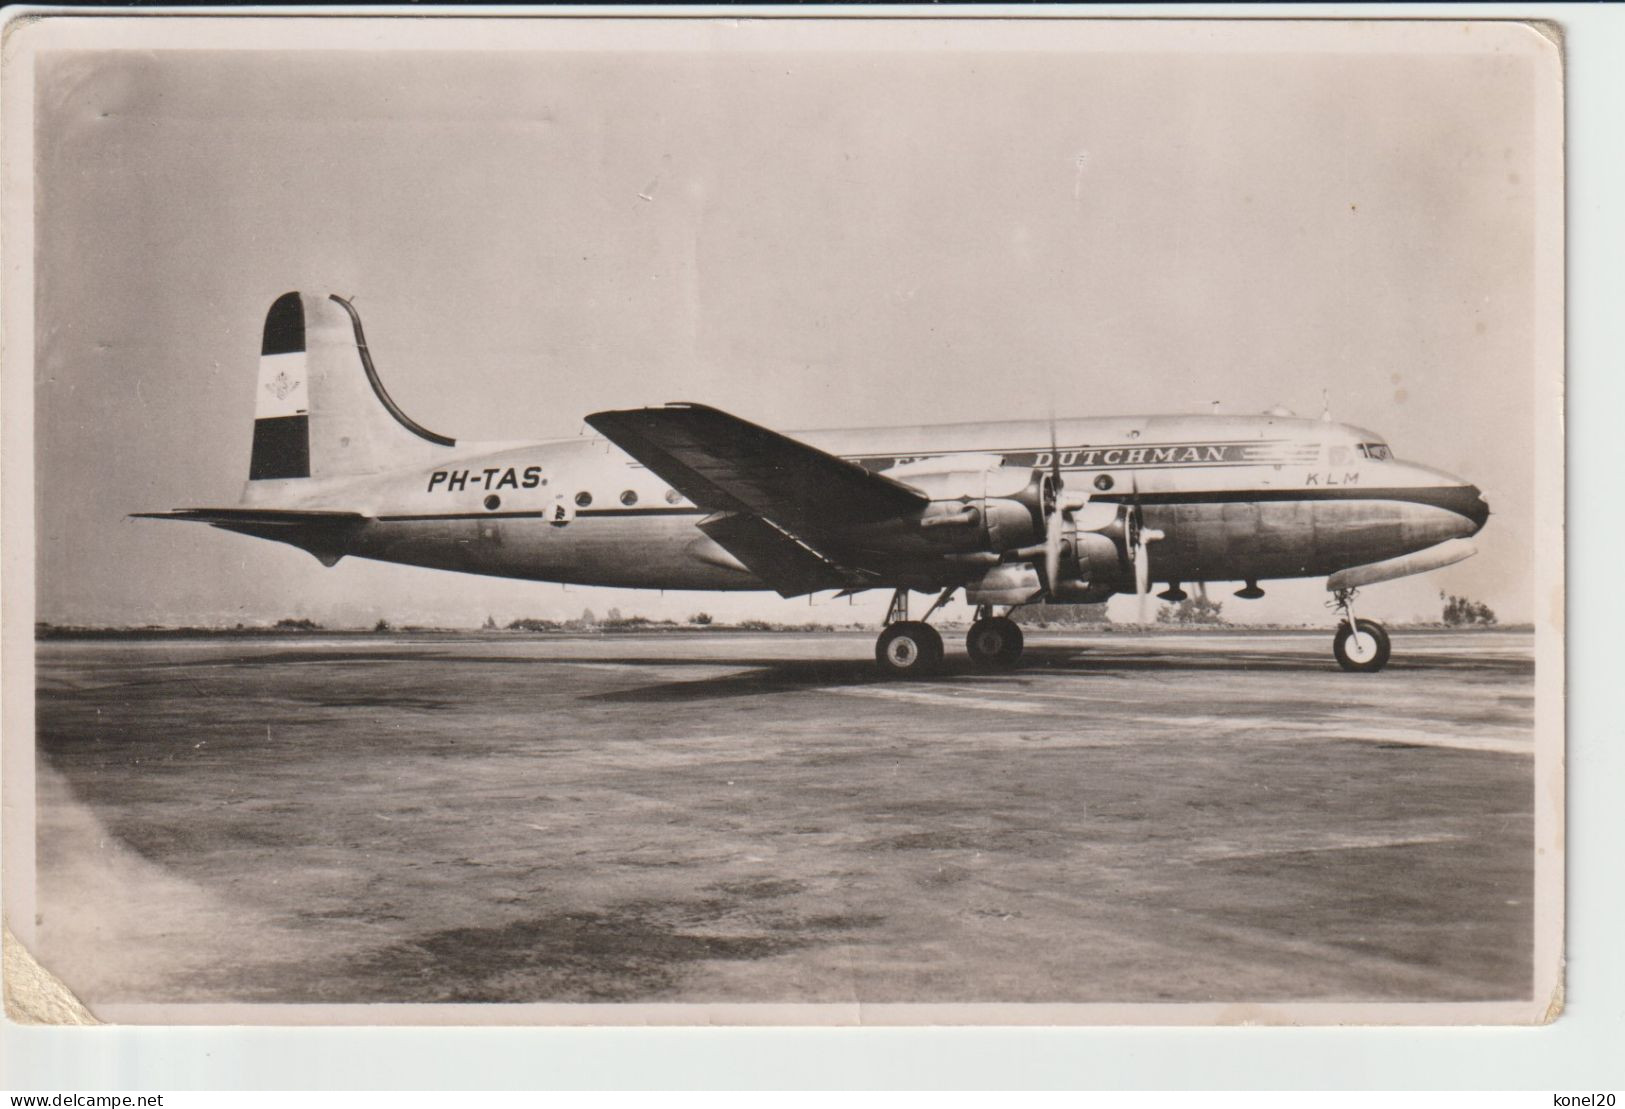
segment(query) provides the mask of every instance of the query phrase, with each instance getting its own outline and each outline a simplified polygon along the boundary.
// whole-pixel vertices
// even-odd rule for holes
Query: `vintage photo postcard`
[[[4,914],[11,1018],[141,1023],[868,1024],[1543,1023],[1563,1008],[1563,48],[1547,26],[1486,20],[799,16],[748,18],[673,14],[392,18],[27,14],[4,34]]]

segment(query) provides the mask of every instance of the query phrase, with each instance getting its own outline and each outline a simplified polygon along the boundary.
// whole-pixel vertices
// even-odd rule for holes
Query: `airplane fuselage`
[[[1165,533],[1155,547],[1155,575],[1161,581],[1219,581],[1317,576],[1414,552],[1479,530],[1488,512],[1476,488],[1442,471],[1393,459],[1380,436],[1346,425],[1286,416],[1118,416],[1056,422],[1018,421],[793,433],[802,441],[881,473],[918,459],[958,454],[998,455],[1007,466],[1048,470],[1054,458],[1069,493],[1087,492],[1094,504],[1138,504],[1146,526]],[[696,526],[708,514],[605,439],[583,438],[527,444],[469,445],[417,469],[341,479],[251,482],[247,502],[322,508],[338,505],[365,516],[338,553],[455,571],[571,584],[690,590],[762,590],[768,586]],[[948,561],[900,583],[923,588],[954,584],[968,572]],[[1105,583],[1106,589],[1133,590],[1125,563],[1123,575]]]

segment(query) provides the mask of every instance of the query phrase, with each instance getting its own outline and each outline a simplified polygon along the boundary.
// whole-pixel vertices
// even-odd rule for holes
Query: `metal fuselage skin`
[[[1380,436],[1348,425],[1284,416],[1214,416],[1099,417],[1056,422],[1026,421],[790,433],[812,445],[880,472],[910,460],[960,453],[998,454],[1009,465],[1049,468],[1053,441],[1068,495],[1087,490],[1093,501],[1140,505],[1146,526],[1165,533],[1152,552],[1156,580],[1203,581],[1313,577],[1414,552],[1479,531],[1488,512],[1475,486],[1442,471],[1390,458]],[[251,481],[247,502],[290,508],[338,508],[370,517],[349,539],[343,553],[359,557],[478,574],[573,584],[680,590],[762,590],[768,587],[695,526],[707,514],[604,439],[581,439],[455,448],[419,468],[343,480]],[[1131,592],[1134,583],[1123,577],[1108,587]]]

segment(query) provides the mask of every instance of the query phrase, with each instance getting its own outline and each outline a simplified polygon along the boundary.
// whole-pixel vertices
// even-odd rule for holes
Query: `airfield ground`
[[[405,636],[40,643],[38,673],[38,955],[90,1002],[566,1001],[745,1002],[1484,1000],[1528,997],[1532,972],[1532,637],[1519,633],[1396,634],[1393,665],[1381,675],[1345,675],[1330,659],[1329,634],[1085,635],[1033,632],[1025,668],[1000,677],[974,673],[953,648],[947,676],[909,684],[877,679],[870,635]]]

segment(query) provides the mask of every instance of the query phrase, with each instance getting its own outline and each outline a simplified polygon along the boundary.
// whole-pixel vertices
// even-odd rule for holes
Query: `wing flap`
[[[699,528],[735,557],[760,579],[784,597],[794,597],[822,590],[848,587],[873,577],[863,571],[846,568],[782,528],[760,517],[742,513],[718,513],[700,522]]]
[[[600,412],[586,417],[589,424],[698,505],[714,512],[745,513],[765,519],[802,538],[848,525],[875,522],[919,510],[930,502],[920,491],[804,443],[713,408],[696,404],[677,404],[656,408]]]

